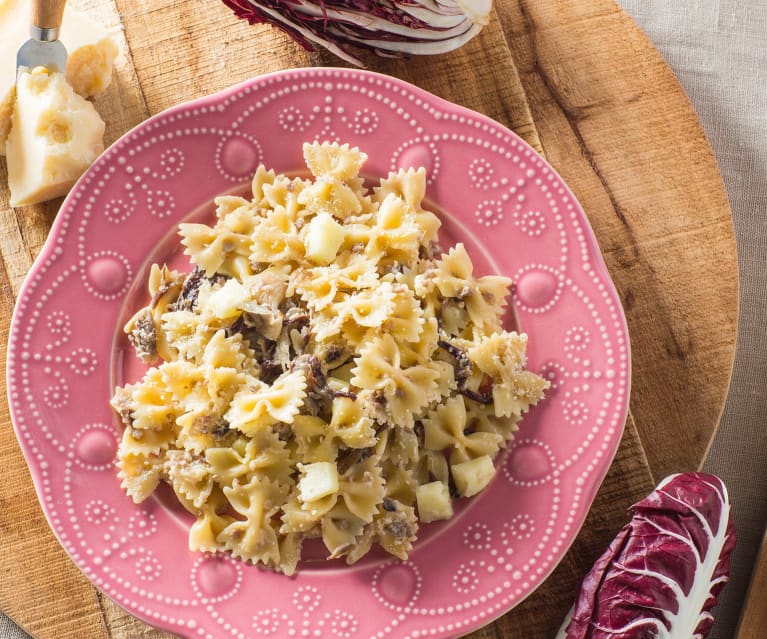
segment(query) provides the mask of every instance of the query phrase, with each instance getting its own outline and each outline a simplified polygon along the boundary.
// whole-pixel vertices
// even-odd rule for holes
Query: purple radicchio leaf
[[[720,479],[712,475],[691,472],[671,476],[662,481],[652,493],[631,507],[632,519],[620,532],[584,579],[570,619],[566,619],[558,635],[558,639],[704,639],[713,624],[711,610],[728,578],[730,556],[735,544],[735,534],[726,487]]]
[[[493,0],[222,0],[237,16],[251,23],[267,22],[282,29],[307,49],[313,51],[315,45],[321,45],[342,59],[357,65],[363,64],[354,53],[354,49],[369,49],[381,55],[399,57],[409,54],[435,54],[447,52],[460,46],[476,35],[489,20]]]

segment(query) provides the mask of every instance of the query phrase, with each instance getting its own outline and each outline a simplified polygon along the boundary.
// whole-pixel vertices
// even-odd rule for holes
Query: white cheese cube
[[[10,206],[22,206],[40,202],[64,195],[103,150],[104,123],[92,104],[75,93],[61,73],[52,73],[42,67],[20,71],[10,133],[7,142],[8,183],[11,193]]]
[[[334,260],[338,250],[343,243],[345,236],[344,228],[337,222],[333,218],[329,213],[322,211],[315,216],[309,224],[304,239],[306,258],[317,264],[324,265],[328,264]]]
[[[111,32],[99,24],[66,5],[64,12],[60,37],[68,52],[66,79],[80,96],[89,97],[105,90],[111,81],[113,65],[118,53],[118,47]],[[10,128],[14,100],[16,77],[16,52],[29,37],[29,28],[31,13],[31,4],[26,0],[0,0],[0,155],[5,154],[5,144]]]
[[[317,500],[339,491],[339,482],[337,468],[335,464],[331,462],[317,462],[309,464],[298,464],[297,467],[301,471],[302,476],[298,483],[299,495],[300,500],[305,503]]]
[[[243,308],[250,300],[250,296],[247,290],[238,280],[231,278],[219,289],[213,292],[208,300],[208,308],[215,317],[222,319],[229,319],[235,317],[241,313]]]
[[[448,487],[446,484],[440,481],[435,481],[425,484],[419,485],[416,489],[416,497],[419,519],[421,522],[427,523],[438,520],[448,519],[453,516],[453,511],[452,502]]]
[[[480,457],[451,466],[451,472],[457,488],[460,494],[465,497],[469,497],[478,493],[486,487],[495,475],[495,468],[492,459],[487,454]]]

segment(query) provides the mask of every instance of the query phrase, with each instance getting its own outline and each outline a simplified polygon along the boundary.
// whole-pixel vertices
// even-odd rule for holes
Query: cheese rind
[[[65,194],[88,167],[103,150],[104,123],[92,104],[74,92],[62,73],[52,73],[41,66],[33,70],[20,70],[10,132],[7,142],[8,183],[11,192],[10,205],[16,207],[42,202]]]
[[[65,76],[76,92],[84,97],[90,97],[104,91],[111,82],[113,65],[118,53],[118,47],[111,33],[101,25],[66,6],[61,29],[61,39],[69,53]],[[0,0],[0,155],[5,154],[5,143],[9,132],[15,91],[16,73],[16,52],[29,37],[30,3],[25,0]]]

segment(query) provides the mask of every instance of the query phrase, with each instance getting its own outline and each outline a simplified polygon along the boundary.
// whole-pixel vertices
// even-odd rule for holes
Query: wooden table
[[[580,578],[625,520],[625,507],[648,492],[667,473],[698,468],[715,430],[728,385],[734,350],[737,314],[737,261],[728,201],[709,146],[683,91],[648,40],[612,0],[498,0],[495,17],[478,38],[451,55],[402,61],[368,59],[369,68],[405,79],[441,96],[491,116],[518,133],[547,157],[570,185],[589,216],[624,305],[631,334],[634,373],[630,415],[621,446],[582,531],[567,556],[546,583],[515,610],[471,637],[551,638],[573,599]],[[299,66],[337,64],[327,53],[307,53],[274,29],[240,23],[218,0],[71,0],[105,24],[119,27],[123,53],[111,88],[95,102],[107,123],[107,143],[156,112],[264,72]],[[167,637],[131,617],[94,589],[65,555],[43,518],[3,403],[0,434],[0,544],[0,608],[40,639]],[[0,162],[0,327],[4,349],[14,300],[26,272],[42,245],[60,202],[14,210],[8,207],[4,163]]]

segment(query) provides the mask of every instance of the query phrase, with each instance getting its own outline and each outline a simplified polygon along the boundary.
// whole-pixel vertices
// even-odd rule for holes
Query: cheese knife
[[[43,66],[52,71],[65,72],[67,60],[67,51],[63,44],[58,39],[66,0],[33,0],[30,30],[30,39],[22,45],[17,54],[17,68],[24,67],[31,69],[39,66]]]

